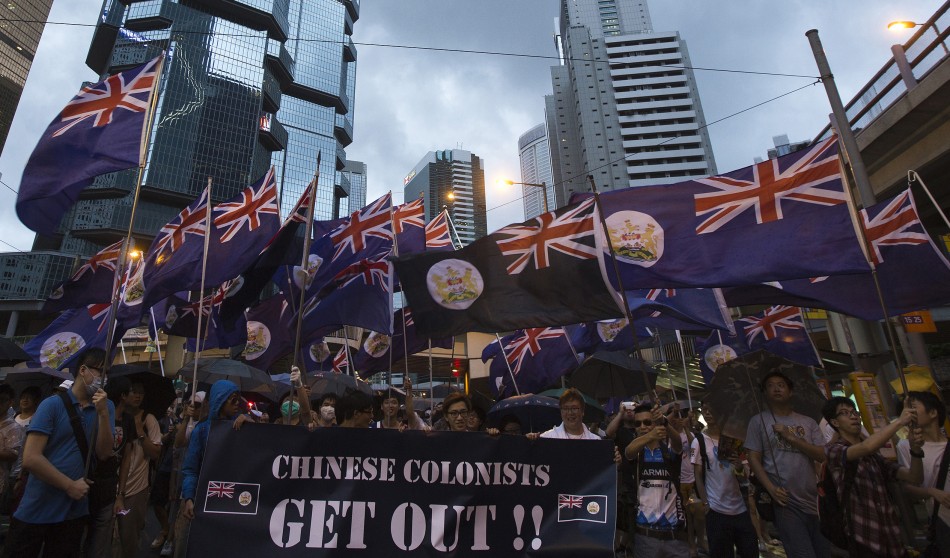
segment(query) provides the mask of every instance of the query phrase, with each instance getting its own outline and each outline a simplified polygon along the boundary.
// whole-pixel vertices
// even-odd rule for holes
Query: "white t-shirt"
[[[923,446],[924,456],[922,460],[923,472],[923,479],[922,488],[930,488],[935,487],[939,471],[939,467],[947,444],[946,440],[936,442],[925,442]],[[897,452],[899,464],[903,467],[909,468],[911,463],[909,440],[903,439],[897,443]],[[941,506],[937,514],[945,523],[950,524],[950,511],[945,506]],[[943,491],[950,491],[950,474],[943,487]],[[929,498],[927,504],[928,510],[932,513],[933,499]]]
[[[129,444],[126,450],[131,452],[128,476],[125,486],[124,496],[131,496],[149,488],[149,465],[142,446],[142,441],[137,440],[137,433],[133,431],[127,434]],[[146,435],[153,444],[161,444],[162,435],[160,427],[154,416],[146,413],[143,425]]]
[[[541,438],[570,439],[600,440],[601,438],[589,430],[586,425],[582,425],[584,430],[583,434],[577,436],[568,434],[564,428],[563,423],[545,432],[540,435]]]
[[[738,515],[748,510],[741,493],[739,483],[732,463],[728,461],[720,461],[718,458],[719,440],[714,440],[703,432],[706,449],[706,461],[708,469],[703,466],[703,457],[700,453],[699,440],[695,439],[692,445],[692,464],[704,467],[704,479],[708,503],[711,510],[727,515]]]
[[[689,439],[686,433],[682,432],[680,435],[681,441],[683,448],[682,462],[685,464],[691,464],[695,451],[693,446],[689,443]],[[688,484],[695,482],[694,468],[690,466],[682,466],[681,471],[680,484]]]

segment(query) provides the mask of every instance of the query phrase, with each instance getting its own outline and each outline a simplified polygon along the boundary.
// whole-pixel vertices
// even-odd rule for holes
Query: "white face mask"
[[[322,420],[327,421],[335,420],[335,411],[334,407],[330,406],[325,406],[320,408],[320,411]]]
[[[102,387],[102,377],[94,377],[92,382],[86,381],[86,388],[88,396],[91,397]]]

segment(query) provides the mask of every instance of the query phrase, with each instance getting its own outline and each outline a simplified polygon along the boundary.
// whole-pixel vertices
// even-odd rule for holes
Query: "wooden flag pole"
[[[593,194],[603,233],[610,255],[618,285],[623,305],[623,310],[630,326],[631,334],[633,341],[634,352],[637,356],[637,362],[639,363],[646,387],[649,388],[650,384],[645,362],[640,352],[641,348],[637,337],[634,319],[630,310],[627,295],[622,280],[614,248],[608,232],[605,215],[602,206],[599,193],[592,175],[587,176]],[[653,387],[654,404],[659,404],[659,396]]]
[[[212,213],[212,204],[211,200],[212,188],[212,177],[208,177],[206,192],[207,197],[206,226],[204,242],[204,251],[202,261],[202,269],[199,294],[199,304],[197,316],[198,320],[196,334],[196,352],[194,356],[193,379],[193,395],[197,390],[197,379],[200,355],[202,348],[200,341],[197,337],[202,331],[202,325],[205,283],[207,263],[212,221],[211,217]],[[194,403],[194,394],[192,398],[192,403]]]
[[[507,367],[514,388],[517,395],[522,395],[518,387],[513,371],[511,367],[510,361],[508,361],[507,356],[504,349],[504,345],[499,334],[495,333],[496,340],[499,344],[499,349]]]
[[[121,276],[126,265],[129,252],[133,246],[132,241],[133,228],[146,166],[148,148],[157,105],[159,87],[161,80],[165,56],[164,52],[156,66],[155,73],[156,77],[149,98],[148,116],[143,131],[140,147],[140,156],[127,233],[120,250],[117,260],[111,305],[107,322],[107,328],[105,349],[105,356],[102,373],[103,385],[106,383],[111,366],[114,338],[121,284]]]
[[[158,325],[154,313],[154,308],[149,309],[155,334],[155,338],[156,350],[158,357],[162,377],[166,377],[163,361],[163,357],[161,351],[159,335],[158,330]]]

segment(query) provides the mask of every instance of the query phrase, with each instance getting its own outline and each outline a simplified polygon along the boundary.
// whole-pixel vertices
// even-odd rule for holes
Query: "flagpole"
[[[154,308],[149,309],[152,320],[153,328],[155,332],[155,339],[156,349],[158,356],[162,377],[166,377],[165,371],[163,363],[163,357],[161,352],[159,335],[157,322],[154,315]]]
[[[909,189],[914,181],[919,182],[921,187],[928,197],[948,228],[950,228],[950,221],[937,202],[931,192],[917,172],[913,170],[908,170],[908,187]]]
[[[119,298],[117,286],[120,282],[119,277],[125,265],[132,242],[133,227],[146,166],[148,145],[149,145],[155,113],[157,108],[158,92],[161,80],[165,56],[163,51],[155,68],[155,81],[150,95],[148,116],[143,130],[140,148],[140,157],[127,232],[117,259],[116,276],[114,283],[113,298],[109,313],[105,349],[105,356],[102,373],[104,385],[106,383],[111,366],[112,358],[112,346],[114,338]]]
[[[665,351],[665,347],[663,345],[659,328],[657,328],[654,336],[657,347],[661,356],[661,361],[667,370],[667,374],[673,401],[678,399],[674,385],[674,379],[670,364],[668,363]]]
[[[293,364],[298,367],[303,364],[300,353],[304,311],[306,298],[310,243],[313,229],[314,211],[316,203],[316,195],[320,174],[320,168],[322,152],[318,151],[315,174],[310,187],[310,201],[307,213],[301,263],[302,275],[295,338]],[[304,378],[305,370],[301,369],[301,382],[305,383]],[[346,338],[345,327],[344,329],[344,338]]]
[[[623,306],[623,310],[628,321],[633,341],[633,347],[640,365],[645,385],[649,389],[650,384],[648,374],[646,371],[645,365],[636,331],[634,320],[630,309],[627,295],[623,284],[621,275],[614,248],[607,229],[606,218],[602,206],[599,193],[592,175],[588,175],[588,178],[595,202],[605,240],[610,254],[613,267],[618,284]],[[653,388],[654,403],[658,404],[659,398],[655,388]]]
[[[565,339],[578,365],[582,364],[581,359],[576,350],[566,330],[564,332]],[[566,375],[561,375],[561,385],[562,389],[566,388]]]
[[[209,176],[207,180],[206,195],[207,195],[206,208],[206,219],[204,245],[198,307],[196,336],[201,333],[205,284],[207,263],[211,232],[212,218],[212,202],[211,198],[212,190],[212,178]],[[193,393],[197,391],[197,380],[199,360],[202,348],[200,339],[196,339],[196,352],[194,356],[193,379],[194,388]]]
[[[691,411],[692,409],[692,400],[686,359],[684,343],[680,330],[676,329],[675,332],[681,354],[683,366],[684,366],[684,381],[686,382],[687,400]]]
[[[504,344],[502,342],[501,338],[498,333],[495,333],[496,340],[499,344],[499,348],[509,373],[514,388],[517,395],[521,395],[520,389],[518,387],[517,382],[514,375],[513,370],[505,352]]]
[[[429,418],[430,422],[430,426],[433,426],[434,408],[434,401],[433,384],[434,382],[432,344],[431,338],[428,341],[428,356],[429,378],[429,387],[430,413]],[[454,337],[453,339],[453,346],[454,344]]]

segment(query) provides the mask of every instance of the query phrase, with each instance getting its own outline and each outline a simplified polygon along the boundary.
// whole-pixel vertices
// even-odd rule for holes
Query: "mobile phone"
[[[124,516],[130,513],[131,509],[130,508],[128,509],[123,509],[118,511],[117,514],[118,515]]]

